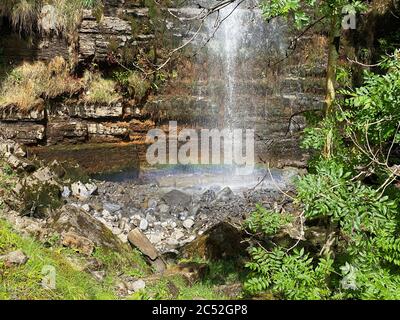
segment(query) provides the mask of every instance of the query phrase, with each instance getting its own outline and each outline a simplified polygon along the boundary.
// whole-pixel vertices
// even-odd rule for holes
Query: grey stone
[[[230,188],[228,187],[226,187],[217,193],[216,199],[222,201],[228,201],[234,198],[234,194]]]
[[[141,279],[140,279],[133,282],[128,282],[127,284],[128,290],[135,292],[137,292],[141,290],[145,289],[146,285],[145,281]]]
[[[215,200],[216,198],[216,194],[214,190],[210,189],[206,191],[202,194],[200,201],[202,203],[209,203]]]
[[[170,209],[168,205],[164,204],[160,204],[158,208],[160,213],[163,214],[164,214],[168,213]]]
[[[71,185],[72,195],[80,199],[85,200],[89,198],[94,192],[95,191],[91,184],[86,184],[86,185],[81,182],[76,182]],[[89,190],[87,186],[91,187]]]
[[[149,199],[147,204],[148,208],[155,209],[157,206],[157,200],[153,199]]]
[[[185,219],[187,220],[183,221],[183,226],[187,229],[191,229],[193,227],[194,223],[195,222],[191,219]]]
[[[147,220],[145,219],[141,219],[139,224],[139,228],[144,231],[148,229],[147,228],[149,227],[149,224]]]
[[[162,196],[162,199],[170,206],[178,207],[189,208],[190,205],[192,201],[192,197],[189,195],[181,191],[174,189],[167,193]]]
[[[81,206],[83,210],[87,211],[85,212],[90,212],[91,208],[90,208],[89,204],[84,204]]]
[[[71,189],[70,191],[69,187],[65,186],[63,188],[62,194],[61,194],[63,198],[66,198],[70,197],[71,193]]]
[[[104,210],[107,210],[110,214],[111,212],[111,214],[116,212],[122,209],[121,205],[117,204],[115,204],[108,202],[104,202],[103,205]]]
[[[0,257],[0,261],[3,261],[6,266],[22,265],[24,264],[28,261],[28,257],[20,250],[16,250],[9,253]]]

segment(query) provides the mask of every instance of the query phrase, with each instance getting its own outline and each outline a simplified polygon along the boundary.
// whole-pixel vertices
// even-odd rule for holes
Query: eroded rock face
[[[58,232],[59,234],[72,233],[89,240],[96,246],[102,247],[118,251],[121,251],[122,242],[112,234],[112,232],[105,227],[101,222],[95,219],[83,210],[77,207],[69,205],[66,205],[56,211],[52,217],[48,221],[50,227]]]

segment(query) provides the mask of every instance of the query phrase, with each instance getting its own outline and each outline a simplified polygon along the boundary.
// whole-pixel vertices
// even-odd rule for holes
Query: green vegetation
[[[114,76],[119,85],[121,85],[127,97],[136,99],[137,101],[141,101],[145,97],[148,92],[150,88],[150,83],[141,76],[138,72],[132,71],[126,71],[122,72],[115,72]]]
[[[245,286],[248,292],[254,293],[266,290],[281,298],[296,299],[398,299],[400,294],[400,248],[398,234],[400,223],[398,204],[399,189],[391,183],[398,178],[397,159],[393,153],[393,147],[399,140],[398,130],[400,121],[396,111],[399,107],[400,73],[399,52],[395,51],[391,56],[385,57],[380,66],[382,73],[365,72],[364,85],[353,90],[340,91],[345,98],[336,101],[337,109],[306,130],[303,146],[314,151],[314,156],[310,163],[310,173],[298,179],[295,201],[307,224],[318,225],[326,231],[325,242],[320,248],[309,248],[304,239],[291,248],[280,246],[271,249],[271,242],[266,241],[264,247],[256,246],[249,250],[253,260],[246,265],[252,272]],[[275,220],[278,213],[265,215],[265,211],[259,209],[250,219],[248,224],[252,230],[268,235],[277,227],[283,227],[287,222],[282,218],[280,223]],[[328,137],[331,142],[329,153],[325,150]],[[272,222],[271,227],[262,227]]]
[[[62,248],[46,248],[41,244],[30,238],[23,238],[13,231],[10,225],[2,220],[0,220],[0,255],[4,254],[13,250],[20,249],[29,257],[28,262],[24,265],[9,268],[0,262],[0,275],[2,280],[0,283],[0,299],[110,299],[114,299],[117,297],[108,283],[102,284],[98,282],[91,276],[76,265],[72,264],[69,259],[74,253]],[[56,276],[56,289],[51,289],[41,285],[47,265],[55,268]]]
[[[87,85],[87,90],[84,97],[84,100],[90,103],[103,103],[110,104],[118,101],[121,97],[116,91],[116,83],[111,79],[106,79],[102,78],[100,74],[94,73],[86,72],[84,76],[84,81]]]

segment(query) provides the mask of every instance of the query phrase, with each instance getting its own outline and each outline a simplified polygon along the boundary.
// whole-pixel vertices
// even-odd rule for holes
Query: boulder
[[[245,246],[242,242],[242,231],[233,226],[227,222],[220,222],[199,236],[193,241],[183,246],[180,251],[183,258],[188,258],[188,259],[197,257],[199,258],[215,260],[219,259],[234,258],[245,252]]]
[[[156,260],[156,259],[159,255],[158,251],[157,250],[145,235],[138,228],[134,228],[136,229],[131,230],[128,235],[128,240],[131,244],[133,246],[141,251],[141,252],[152,260]]]
[[[226,187],[217,193],[216,198],[216,199],[220,201],[224,201],[225,202],[230,200],[233,199],[234,195],[234,194],[230,188],[228,187]]]
[[[47,222],[48,227],[60,234],[72,232],[91,241],[97,247],[101,247],[119,252],[124,252],[125,248],[119,238],[112,233],[105,225],[79,207],[69,205],[65,205],[54,212],[48,219]]]
[[[0,261],[2,261],[3,262],[5,266],[9,267],[22,265],[26,263],[28,261],[28,257],[20,250],[15,250],[17,251],[13,251],[5,255],[0,256]]]
[[[191,204],[192,200],[191,196],[181,191],[174,189],[163,195],[162,198],[165,202],[165,203],[171,207],[176,207],[189,208]]]

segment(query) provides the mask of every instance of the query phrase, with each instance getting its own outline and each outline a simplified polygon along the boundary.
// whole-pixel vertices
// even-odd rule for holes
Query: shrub
[[[147,92],[150,88],[150,83],[142,77],[139,73],[132,71],[127,71],[123,72],[117,72],[114,74],[115,78],[119,84],[123,87],[127,94],[130,98],[134,98],[138,101],[142,100],[145,96]]]

